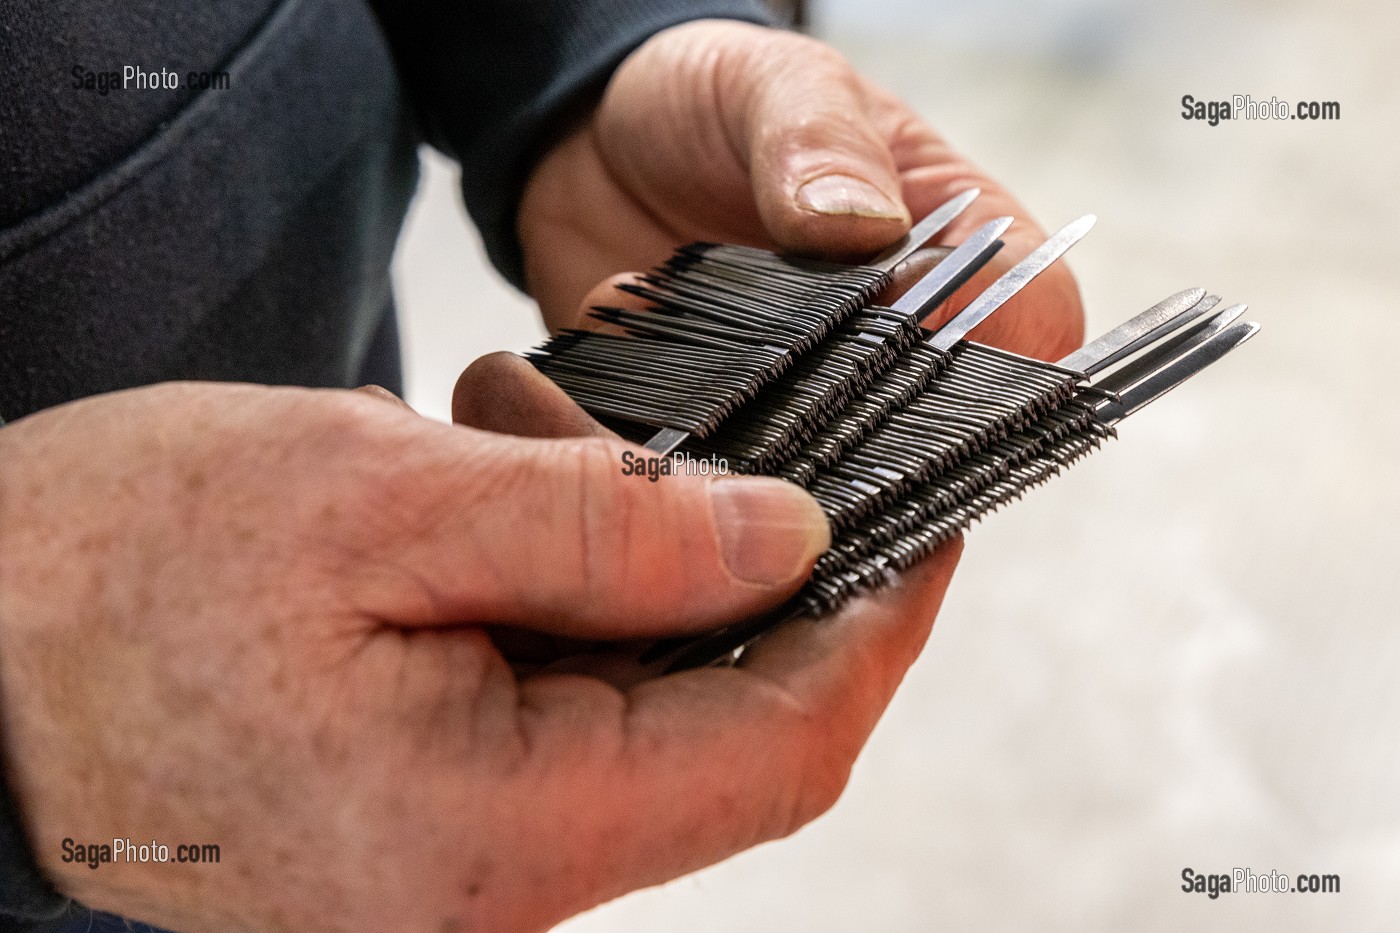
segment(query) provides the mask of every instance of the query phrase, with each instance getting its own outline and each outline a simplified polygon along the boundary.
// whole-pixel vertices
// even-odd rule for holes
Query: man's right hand
[[[797,588],[828,536],[819,510],[801,490],[773,480],[623,477],[620,442],[606,438],[526,440],[436,423],[362,393],[176,383],[88,399],[28,417],[0,430],[0,711],[4,766],[41,866],[61,891],[95,907],[180,930],[538,930],[620,893],[675,877],[801,826],[835,801],[857,752],[926,637],[956,558],[956,545],[834,618],[786,627],[732,668],[692,671],[619,688],[597,678],[553,671],[517,677],[485,626],[507,626],[595,641],[651,638],[701,631],[773,605]],[[81,844],[218,844],[218,864],[83,864],[63,861],[65,837]]]

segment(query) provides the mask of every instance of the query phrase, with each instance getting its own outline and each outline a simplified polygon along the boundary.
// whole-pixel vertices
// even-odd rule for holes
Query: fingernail
[[[796,201],[800,207],[820,214],[853,216],[877,219],[908,220],[910,215],[904,205],[893,201],[871,183],[851,176],[837,174],[819,177],[804,184],[797,192]]]
[[[712,506],[723,559],[731,575],[745,582],[770,586],[790,582],[808,570],[817,556],[830,546],[830,532],[826,519],[814,500],[798,486],[776,479],[743,477],[718,480],[710,485]]]

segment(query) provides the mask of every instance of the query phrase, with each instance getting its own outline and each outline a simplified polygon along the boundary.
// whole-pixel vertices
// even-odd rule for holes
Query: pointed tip
[[[871,267],[888,272],[918,249],[927,244],[952,221],[963,213],[981,195],[981,189],[975,187],[964,190],[938,205],[924,217],[912,225],[906,235],[869,263]]]
[[[975,186],[965,190],[951,199],[949,203],[961,205],[965,205],[970,204],[983,194],[981,189]]]
[[[1213,307],[1213,303],[1207,304],[1208,297],[1204,288],[1195,287],[1183,290],[1173,294],[1159,302],[1150,309],[1145,314],[1161,311],[1175,317],[1192,312],[1203,313]]]
[[[978,235],[984,231],[988,231],[992,237],[998,237],[1008,229],[1016,219],[1012,216],[1002,216],[991,219],[977,231]]]

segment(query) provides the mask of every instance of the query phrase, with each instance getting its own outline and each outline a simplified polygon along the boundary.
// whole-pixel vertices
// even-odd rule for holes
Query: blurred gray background
[[[1250,305],[1264,332],[1236,356],[1123,425],[1121,440],[975,530],[928,649],[905,683],[834,811],[801,833],[684,880],[624,899],[565,925],[567,933],[736,930],[1357,931],[1400,929],[1400,491],[1400,420],[1394,409],[1400,275],[1397,7],[1377,1],[1130,4],[1096,0],[817,0],[813,29],[914,105],[952,140],[1010,186],[1050,228],[1092,210],[1100,225],[1071,255],[1095,334],[1179,288],[1200,285]],[[525,348],[543,336],[532,307],[489,272],[457,201],[452,167],[432,156],[396,267],[408,352],[410,401],[426,414],[445,418],[456,373],[485,351]],[[1235,95],[1340,101],[1340,122],[1200,124],[1179,117],[1185,93],[1209,100]],[[1180,891],[1183,869],[1339,873],[1342,894],[1198,896]]]

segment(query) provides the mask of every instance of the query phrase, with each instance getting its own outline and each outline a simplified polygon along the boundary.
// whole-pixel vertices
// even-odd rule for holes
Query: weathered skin
[[[775,604],[797,587],[828,535],[814,503],[795,489],[766,480],[727,500],[701,478],[639,483],[620,474],[621,445],[520,364],[493,357],[464,375],[453,406],[459,421],[535,440],[434,423],[362,393],[179,383],[102,396],[43,412],[0,430],[0,732],[4,766],[42,867],[61,890],[93,906],[184,931],[537,930],[624,892],[673,878],[800,827],[836,801],[858,752],[928,634],[961,546],[945,547],[899,583],[820,623],[795,623],[764,640],[739,666],[645,680],[603,665],[544,663],[581,646],[701,631]],[[716,239],[852,257],[877,251],[945,197],[976,184],[987,193],[944,237],[951,243],[992,215],[1026,213],[899,103],[852,72],[836,53],[808,39],[737,24],[699,22],[660,33],[622,65],[601,103],[540,162],[518,219],[531,285],[552,327],[573,322],[599,279],[652,265],[682,241]],[[1078,345],[1082,324],[1073,279],[1052,269],[977,332],[980,339],[1051,359]],[[98,871],[60,861],[62,838],[219,844],[219,865],[104,865]],[[998,269],[1035,247],[1040,233],[1025,220],[1012,229]]]

